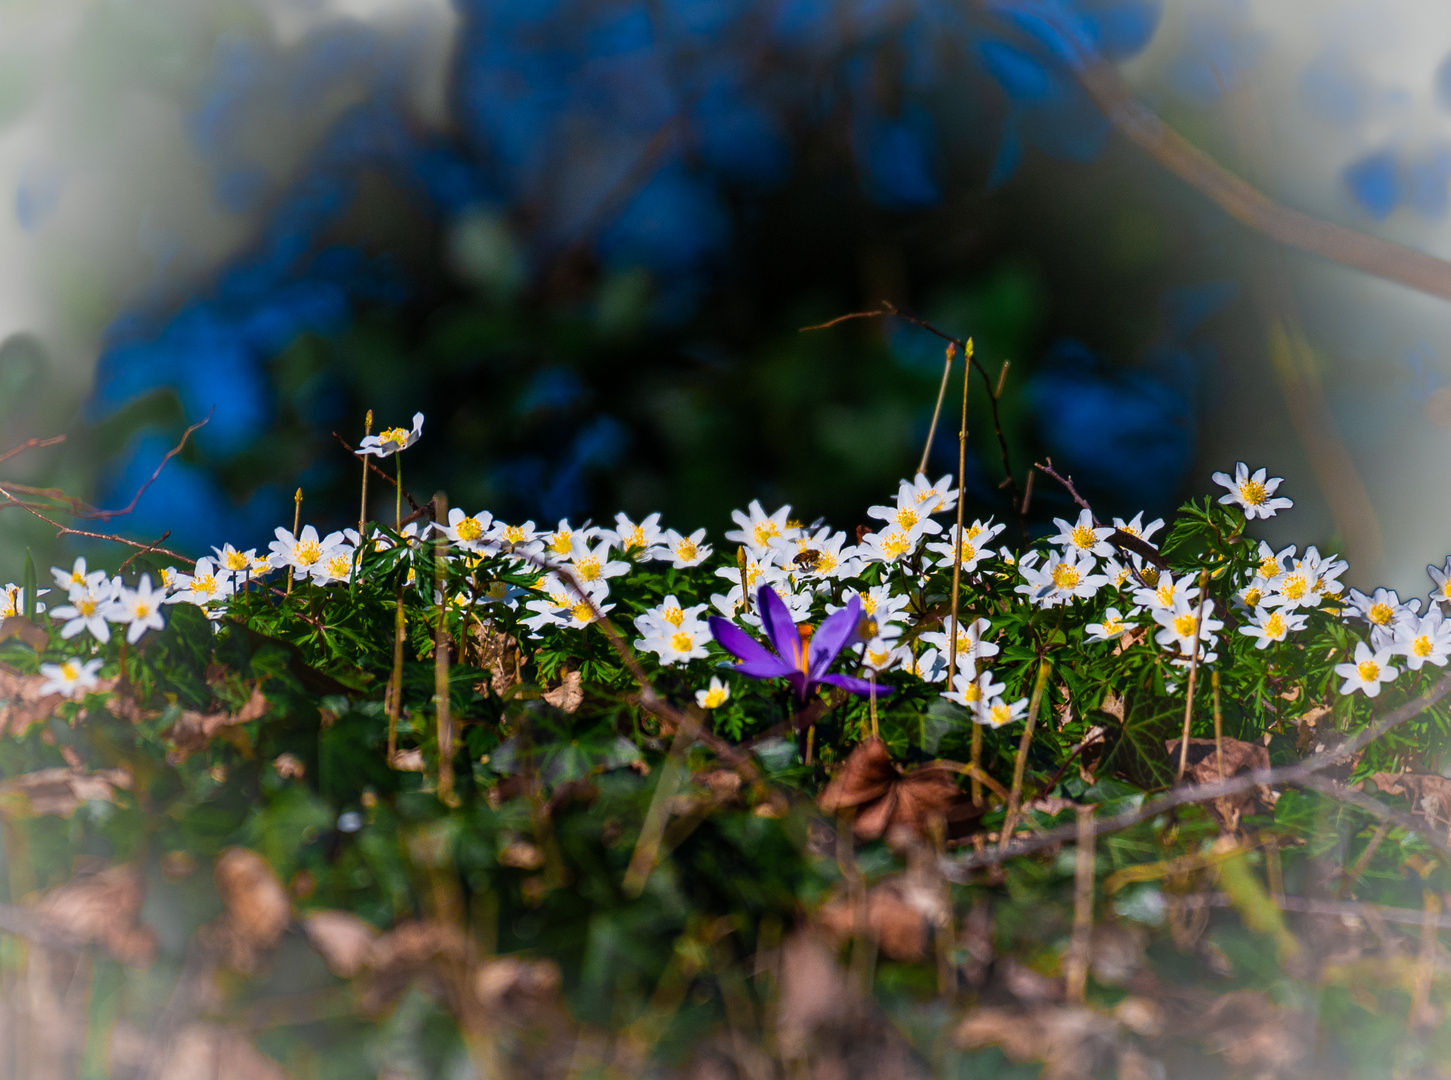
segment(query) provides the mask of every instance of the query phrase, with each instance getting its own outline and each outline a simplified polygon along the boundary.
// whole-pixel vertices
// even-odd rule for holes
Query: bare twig
[[[14,497],[5,487],[0,487],[0,494],[9,501],[0,505],[0,509],[13,504],[57,529],[57,536],[72,535],[103,541],[118,543],[145,551],[155,551],[185,561],[189,561],[189,556],[151,544],[146,544],[114,534],[105,534],[73,528],[64,525],[43,513],[40,508]]]
[[[1323,770],[1350,759],[1375,740],[1451,695],[1451,675],[1446,676],[1417,698],[1393,710],[1351,739],[1294,765],[1248,771],[1218,783],[1184,785],[1147,802],[1137,809],[1096,821],[1096,834],[1123,830],[1152,819],[1175,808],[1248,792],[1262,786],[1312,786],[1304,782]],[[959,881],[970,870],[1050,848],[1076,838],[1076,824],[1053,829],[997,848],[967,853],[954,860],[944,860],[944,872]],[[1324,791],[1379,816],[1381,811],[1399,813],[1369,797],[1338,784],[1334,789]],[[1435,844],[1424,826],[1413,823],[1405,826]],[[1367,799],[1379,809],[1373,811],[1358,800]]]
[[[1081,84],[1109,120],[1132,142],[1243,224],[1280,243],[1444,299],[1451,299],[1451,262],[1323,220],[1279,204],[1225,168],[1172,129],[1133,96],[1116,67],[1096,56],[1087,56],[1072,65]]]
[[[1078,838],[1075,867],[1074,916],[1066,966],[1066,997],[1070,1003],[1081,1005],[1084,1000],[1091,948],[1093,921],[1095,870],[1095,832],[1093,826],[1094,805],[1076,806]]]
[[[136,559],[146,554],[159,549],[159,545],[163,543],[171,534],[171,530],[166,530],[150,545],[139,549],[122,562],[116,571],[118,574],[123,573],[128,565]]]
[[[98,519],[109,523],[112,518],[127,515],[134,511],[141,497],[158,478],[168,462],[183,450],[191,434],[208,423],[215,411],[215,405],[205,417],[186,428],[177,444],[165,454],[151,475],[141,486],[126,506],[116,510],[88,510],[76,513],[77,517]]]
[[[395,488],[398,486],[396,479],[377,466],[371,457],[365,455],[364,459],[370,471],[380,477]],[[403,522],[414,520],[422,509],[408,490],[405,487],[401,493],[415,513]],[[351,454],[357,455],[357,451],[335,430],[332,434],[336,440]]]
[[[946,350],[942,378],[932,417],[917,472],[925,474],[941,411],[944,402],[951,371],[958,347],[956,342],[949,342]]]
[[[1389,923],[1421,927],[1425,925],[1427,918],[1424,910],[1377,905],[1372,903],[1314,899],[1295,896],[1282,896],[1277,903],[1283,910],[1294,913],[1321,916],[1379,919]],[[1174,902],[1188,908],[1227,908],[1235,906],[1235,901],[1223,893],[1191,893],[1174,897]],[[1451,930],[1451,915],[1442,914],[1435,917],[1434,924],[1439,930]]]
[[[37,437],[33,437],[0,454],[0,464],[22,453],[32,450],[57,445],[64,442],[68,436],[64,434],[44,439]]]
[[[1038,673],[1028,708],[1028,713],[1015,760],[1013,778],[1001,833],[1000,848],[1005,849],[1009,846],[1019,815],[1022,789],[1028,751],[1030,747],[1037,716],[1044,693],[1050,668],[1049,661],[1040,658]]]
[[[1182,782],[1186,769],[1196,686],[1197,668],[1202,639],[1202,624],[1208,589],[1208,570],[1204,569],[1200,575],[1200,596],[1195,615],[1193,648],[1192,646],[1186,692],[1186,702],[1183,727],[1176,781]]]

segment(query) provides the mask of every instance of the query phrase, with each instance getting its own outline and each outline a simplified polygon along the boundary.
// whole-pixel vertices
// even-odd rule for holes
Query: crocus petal
[[[825,619],[811,639],[809,651],[809,669],[813,677],[818,677],[826,672],[849,640],[855,633],[859,621],[861,604],[859,595],[854,594],[845,606]]]
[[[770,660],[779,662],[779,658],[729,620],[719,616],[712,616],[709,621],[711,631],[717,642],[742,661],[755,662]]]
[[[758,592],[758,605],[763,626],[781,658],[797,668],[801,667],[802,644],[800,634],[785,604],[777,593],[769,586],[761,586]]]
[[[802,674],[775,656],[767,654],[766,658],[744,661],[732,669],[738,674],[753,678],[791,678]]]
[[[832,685],[856,695],[864,697],[870,696],[872,689],[872,684],[867,680],[840,674],[828,674],[815,681],[822,683]],[[893,688],[877,684],[875,693],[879,697],[884,697],[891,693]]]

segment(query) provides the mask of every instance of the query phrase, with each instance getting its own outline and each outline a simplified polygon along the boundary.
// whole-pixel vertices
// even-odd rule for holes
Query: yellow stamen
[[[1380,670],[1379,665],[1373,660],[1365,660],[1357,663],[1357,670],[1361,679],[1366,682],[1378,681]]]
[[[1083,525],[1076,525],[1071,532],[1071,540],[1075,546],[1085,550],[1090,549],[1097,543],[1097,537],[1092,529]]]
[[[1072,589],[1078,586],[1080,582],[1080,575],[1076,567],[1063,563],[1058,563],[1051,569],[1051,580],[1058,589]]]
[[[460,520],[456,528],[456,534],[460,541],[469,542],[478,540],[483,534],[482,524],[475,517],[466,517]],[[568,544],[564,550],[568,552]]]
[[[1430,657],[1432,650],[1432,642],[1428,635],[1422,635],[1415,638],[1412,644],[1412,650],[1415,655],[1422,658]]]
[[[1265,621],[1262,628],[1266,637],[1278,640],[1284,637],[1287,629],[1285,621],[1279,612],[1273,612]]]
[[[1242,500],[1251,505],[1259,505],[1264,503],[1267,498],[1266,487],[1261,483],[1248,479],[1239,483],[1239,490]]]
[[[677,633],[672,636],[671,641],[672,647],[679,652],[689,652],[695,648],[695,641],[691,634],[682,631]]]
[[[1390,624],[1394,615],[1393,609],[1387,603],[1381,602],[1373,605],[1368,612],[1369,621],[1375,624],[1384,626]]]

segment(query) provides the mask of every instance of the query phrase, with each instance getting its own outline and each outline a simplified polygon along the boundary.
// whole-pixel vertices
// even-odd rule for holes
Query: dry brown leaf
[[[309,913],[302,921],[304,931],[309,941],[322,957],[331,971],[341,978],[351,978],[361,971],[374,943],[380,935],[372,925],[352,913],[338,910],[322,910]]]
[[[557,1005],[562,982],[561,969],[551,960],[526,960],[514,957],[500,957],[481,964],[474,974],[474,991],[490,1017],[518,1024],[537,1022],[544,1013]]]
[[[894,960],[909,962],[923,959],[927,953],[929,923],[923,912],[902,896],[898,890],[887,886],[879,886],[867,892],[864,911],[861,904],[847,899],[840,899],[827,904],[818,915],[819,922],[832,935],[843,940],[862,934],[877,944],[883,954]]]
[[[367,951],[363,966],[367,979],[362,996],[364,1010],[374,1013],[383,1011],[419,977],[431,976],[446,995],[457,992],[459,980],[467,969],[471,952],[469,943],[461,929],[433,921],[405,923],[376,939]]]
[[[1268,749],[1263,745],[1225,737],[1222,739],[1223,779],[1232,778],[1240,773],[1270,768]],[[1214,799],[1206,805],[1225,828],[1236,829],[1243,815],[1272,805],[1274,798],[1262,789]],[[1219,757],[1216,740],[1190,738],[1186,778],[1198,785],[1214,783],[1221,779]],[[1181,739],[1165,742],[1171,760],[1177,764]]]
[[[93,874],[83,875],[45,894],[37,904],[37,911],[51,925],[69,938],[102,946],[116,959],[131,966],[143,967],[150,964],[155,955],[157,944],[154,932],[137,921],[145,899],[144,875],[138,866],[120,864]]]
[[[1025,1009],[1003,1008],[981,1008],[968,1013],[957,1028],[956,1041],[960,1048],[975,1049],[997,1044],[1007,1058],[1017,1062],[1044,1062],[1042,1080],[1085,1080],[1108,1067],[1119,1057],[1119,1027],[1113,1019],[1087,1008],[1068,1005],[1041,1005]]]
[[[893,762],[884,742],[879,739],[868,739],[854,750],[821,793],[818,801],[822,810],[833,815],[854,810],[853,833],[859,840],[873,840],[901,829],[920,837],[926,833],[932,821],[947,819],[950,810],[963,800],[953,772],[941,767],[925,766],[904,774]]]
[[[259,685],[255,685],[247,702],[236,712],[225,710],[207,713],[187,709],[168,731],[167,736],[173,747],[167,756],[170,763],[179,763],[191,754],[205,747],[217,734],[225,729],[259,719],[268,711],[268,702]]]
[[[81,769],[54,767],[19,776],[0,784],[0,815],[8,818],[41,815],[70,816],[82,803],[93,800],[115,802],[116,790],[129,790],[133,782],[130,774],[119,768],[88,773]]]
[[[0,620],[0,641],[13,637],[28,645],[37,653],[43,652],[49,646],[49,634],[44,627],[21,616],[10,616]]]
[[[421,749],[410,748],[396,751],[391,762],[391,766],[395,771],[426,772],[426,767]]]
[[[519,682],[519,665],[517,655],[517,640],[512,636],[496,629],[492,625],[475,621],[472,632],[475,642],[475,650],[478,666],[491,673],[487,685],[496,695],[503,696]],[[485,683],[476,688],[482,691]]]
[[[6,732],[19,737],[33,724],[47,720],[65,699],[59,694],[42,695],[39,688],[48,680],[42,675],[22,675],[6,668],[0,668],[0,733]]]
[[[1425,820],[1430,828],[1437,831],[1451,843],[1451,780],[1436,774],[1403,773],[1395,774],[1381,772],[1373,774],[1370,779],[1382,793],[1405,796],[1410,803],[1413,815]]]
[[[305,777],[306,771],[304,763],[292,753],[284,752],[274,759],[273,766],[278,775],[284,779],[301,779]]]
[[[245,848],[233,847],[224,851],[214,866],[213,877],[225,908],[225,914],[213,926],[214,942],[228,965],[241,972],[250,974],[255,969],[262,953],[274,947],[280,940],[291,920],[291,904],[285,889],[271,868],[259,854]]]
[[[574,713],[583,701],[582,678],[580,671],[565,672],[559,686],[544,693],[543,700],[567,713]]]

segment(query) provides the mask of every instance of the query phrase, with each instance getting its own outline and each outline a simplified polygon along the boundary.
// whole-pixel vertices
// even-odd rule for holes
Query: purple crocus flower
[[[739,674],[754,678],[785,678],[793,684],[800,702],[805,703],[818,684],[832,685],[860,696],[871,695],[873,685],[866,680],[839,674],[828,674],[828,670],[848,643],[854,638],[860,615],[860,598],[854,595],[845,607],[825,619],[809,640],[804,642],[785,604],[772,588],[763,585],[758,592],[758,606],[764,628],[776,651],[772,652],[727,619],[717,616],[710,618],[710,628],[717,642],[741,660],[734,670]],[[876,693],[884,697],[891,689],[877,687]]]

